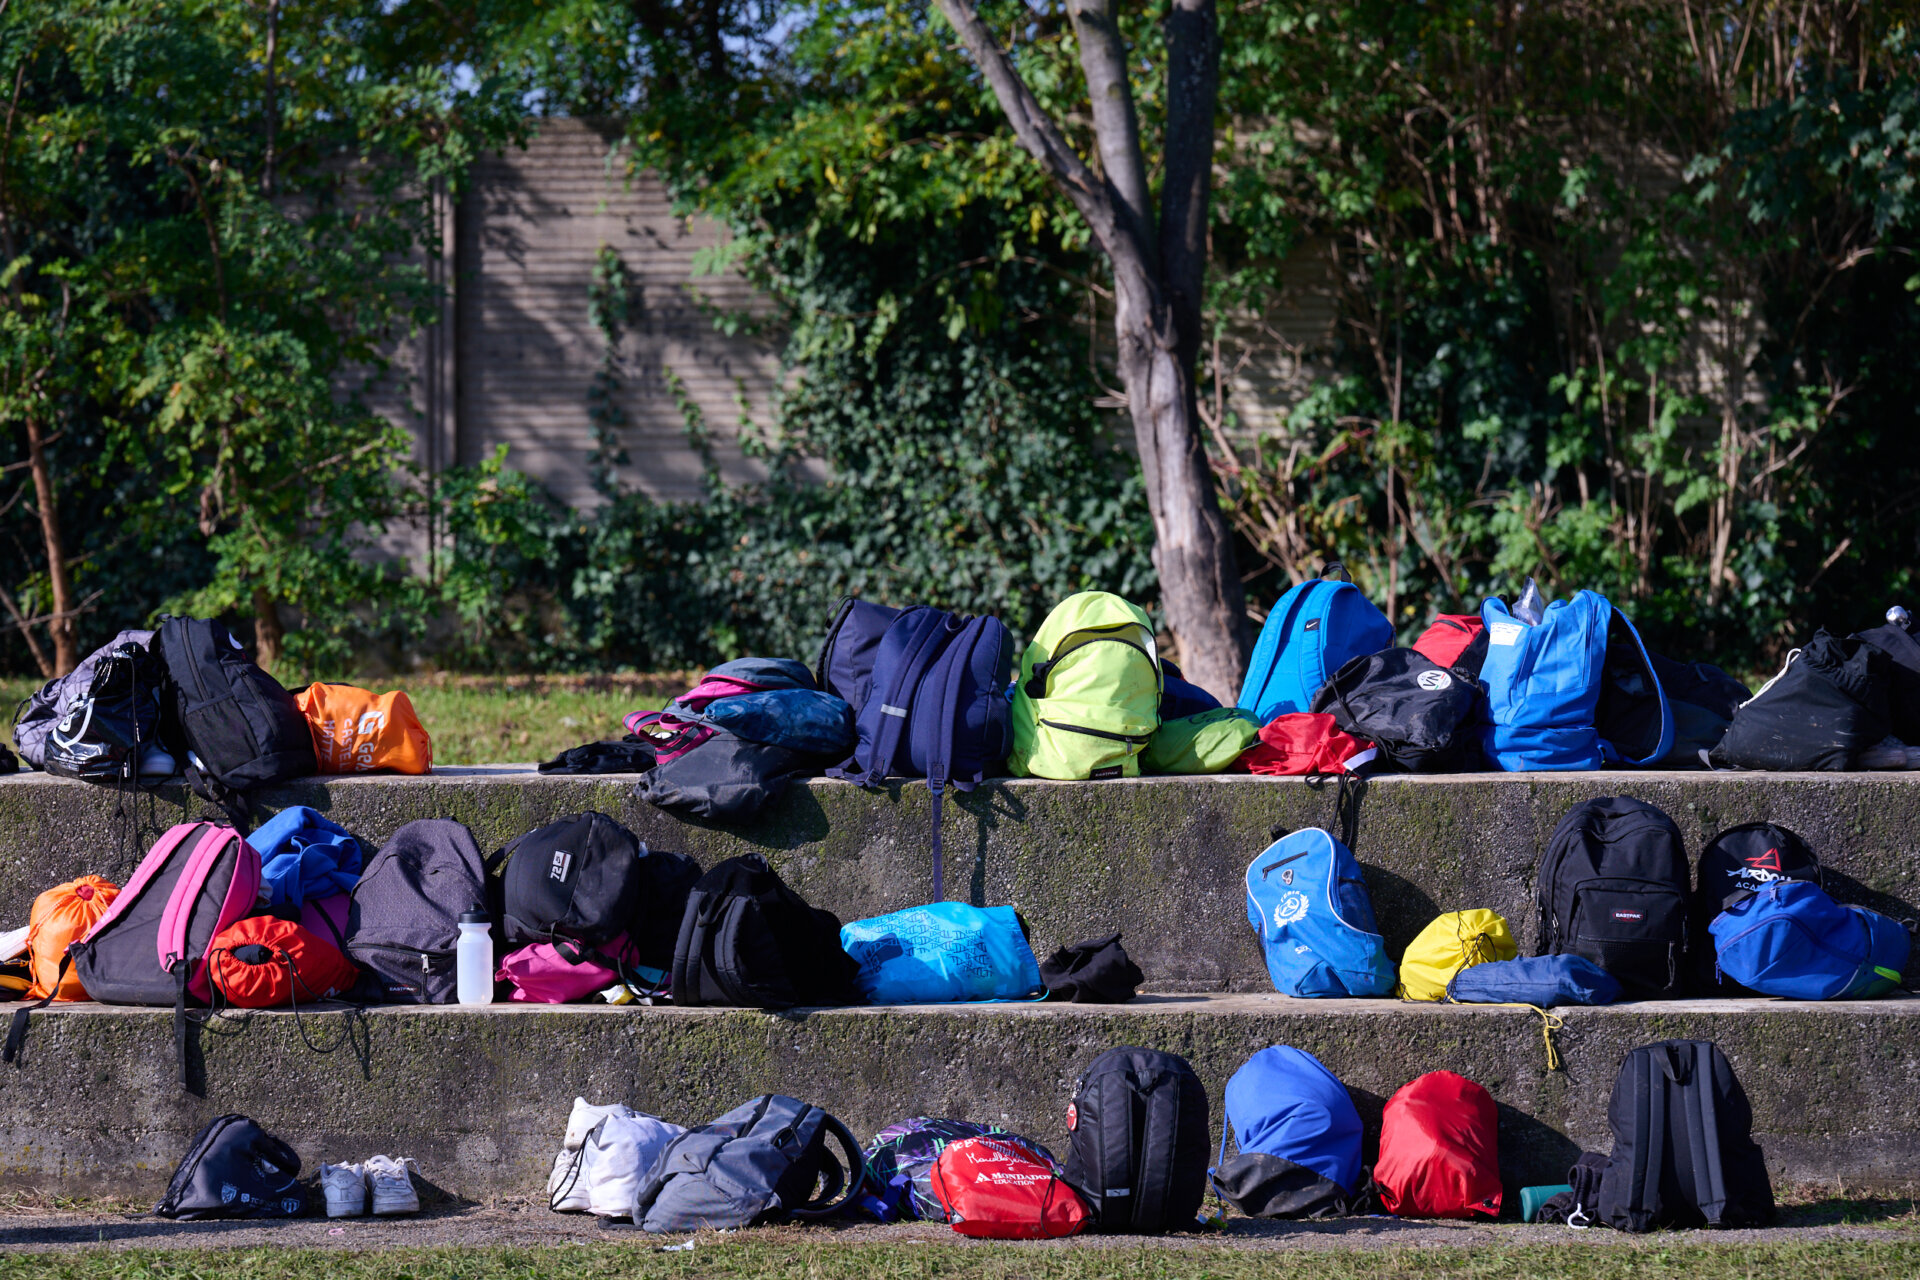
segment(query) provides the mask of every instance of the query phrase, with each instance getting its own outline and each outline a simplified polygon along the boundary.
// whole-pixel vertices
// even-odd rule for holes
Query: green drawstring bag
[[[1249,747],[1256,743],[1261,726],[1254,713],[1235,707],[1220,707],[1163,723],[1151,737],[1142,759],[1143,771],[1153,774],[1211,774],[1223,772]]]

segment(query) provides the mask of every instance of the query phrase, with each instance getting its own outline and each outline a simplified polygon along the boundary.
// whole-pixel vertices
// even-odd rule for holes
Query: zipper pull
[[[421,964],[423,974],[431,974],[431,958],[428,954],[423,952],[421,955]]]

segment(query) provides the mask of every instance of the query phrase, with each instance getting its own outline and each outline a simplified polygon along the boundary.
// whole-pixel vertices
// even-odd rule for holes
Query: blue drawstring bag
[[[261,856],[263,882],[270,894],[270,906],[298,908],[306,902],[351,892],[357,883],[365,854],[357,838],[309,806],[293,806],[280,812],[246,838]]]
[[[1315,1056],[1291,1046],[1273,1046],[1256,1053],[1230,1078],[1225,1090],[1227,1124],[1223,1133],[1218,1167],[1210,1171],[1211,1183],[1224,1200],[1250,1216],[1269,1218],[1314,1218],[1343,1212],[1362,1181],[1362,1124],[1348,1091]],[[1237,1154],[1228,1159],[1225,1145],[1230,1134],[1237,1142]]]
[[[957,902],[940,902],[849,923],[841,928],[841,944],[860,966],[859,984],[872,1005],[1016,999],[1044,990],[1038,964],[1015,909],[1010,906],[980,908]]]
[[[1608,1005],[1620,1000],[1623,993],[1619,982],[1591,960],[1570,953],[1481,963],[1458,972],[1448,984],[1447,999],[1460,1003],[1505,1004],[1509,1003],[1533,1005],[1543,1009],[1566,1005]]]
[[[1909,958],[1910,937],[1899,921],[1862,907],[1838,903],[1819,886],[1804,881],[1775,881],[1721,912],[1709,926],[1717,951],[1717,971],[1760,994],[1800,1000],[1861,999],[1884,995],[1898,987]]]

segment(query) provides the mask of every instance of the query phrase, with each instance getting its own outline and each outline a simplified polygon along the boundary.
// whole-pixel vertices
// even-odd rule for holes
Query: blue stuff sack
[[[1529,1004],[1543,1009],[1566,1005],[1588,1006],[1613,1004],[1621,999],[1624,991],[1615,979],[1591,960],[1570,953],[1481,963],[1458,972],[1448,984],[1447,998],[1458,1003],[1499,1004]]]
[[[1383,997],[1392,992],[1398,977],[1377,928],[1360,866],[1349,849],[1323,829],[1308,829],[1292,833],[1273,843],[1249,865],[1245,877],[1248,922],[1260,937],[1270,977],[1280,994],[1299,997]]]
[[[1253,1055],[1228,1081],[1225,1091],[1227,1126],[1222,1138],[1220,1167],[1213,1171],[1215,1186],[1234,1190],[1258,1185],[1255,1196],[1235,1196],[1236,1207],[1260,1217],[1313,1216],[1298,1210],[1327,1201],[1350,1198],[1362,1183],[1362,1124],[1348,1090],[1314,1055],[1290,1046],[1271,1046]],[[1273,1194],[1289,1165],[1306,1172],[1289,1177],[1285,1197]],[[1224,1154],[1229,1131],[1239,1152],[1230,1162]]]
[[[1354,658],[1369,655],[1394,645],[1394,628],[1382,612],[1346,576],[1338,562],[1328,562],[1321,577],[1293,587],[1278,600],[1267,617],[1251,657],[1236,705],[1255,714],[1263,726],[1282,714],[1307,712],[1316,693],[1338,669]]]
[[[858,981],[870,1004],[898,1004],[1011,999],[1029,996],[1045,989],[1037,961],[1013,906],[981,908],[958,902],[940,902],[849,923],[841,928],[841,945],[860,966]]]
[[[1862,907],[1838,903],[1818,885],[1802,881],[1776,881],[1728,907],[1713,920],[1709,928],[1716,946],[1718,972],[1760,994],[1800,1000],[1861,999],[1884,995],[1898,987],[1909,958],[1910,937],[1900,922]]]
[[[702,713],[671,711],[674,716],[721,728],[751,742],[782,747],[807,754],[838,758],[851,749],[854,741],[854,724],[851,706],[836,696],[808,689],[792,688],[738,694],[713,700]]]
[[[247,839],[261,856],[263,884],[270,894],[269,906],[297,908],[309,901],[351,892],[357,884],[365,853],[357,838],[309,806],[289,806],[256,829]]]

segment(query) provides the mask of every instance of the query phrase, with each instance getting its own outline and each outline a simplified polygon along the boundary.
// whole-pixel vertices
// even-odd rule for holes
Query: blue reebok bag
[[[1674,730],[1671,709],[1648,655],[1630,620],[1596,592],[1581,590],[1570,600],[1549,603],[1539,623],[1530,625],[1512,614],[1498,597],[1483,602],[1481,613],[1487,636],[1487,651],[1480,678],[1487,693],[1487,725],[1482,732],[1486,757],[1503,771],[1596,770],[1606,761],[1640,765],[1656,763],[1671,750]]]
[[[1717,953],[1717,971],[1760,994],[1800,1000],[1861,999],[1884,995],[1898,987],[1909,958],[1910,937],[1900,922],[1866,908],[1836,902],[1823,888],[1805,881],[1775,881],[1728,907],[1709,925]]]
[[[1529,1004],[1543,1009],[1566,1005],[1592,1006],[1616,1003],[1623,995],[1620,983],[1591,960],[1570,953],[1477,963],[1459,972],[1448,982],[1447,999],[1458,1003]]]
[[[849,923],[840,929],[841,945],[860,966],[858,981],[870,1004],[893,1004],[1014,999],[1044,990],[1038,964],[1013,906],[981,908],[958,902],[940,902]]]
[[[1307,829],[1282,837],[1252,861],[1245,874],[1248,919],[1261,941],[1270,977],[1280,994],[1308,998],[1386,996],[1393,990],[1397,975],[1378,930],[1360,867],[1350,850],[1324,829]]]
[[[1218,1168],[1209,1171],[1213,1185],[1222,1198],[1249,1216],[1269,1218],[1307,1218],[1342,1212],[1362,1182],[1362,1123],[1348,1091],[1315,1056],[1292,1046],[1273,1046],[1255,1053],[1230,1079],[1225,1088],[1226,1125],[1223,1131]],[[1230,1134],[1235,1140],[1238,1154],[1228,1159],[1225,1148]]]
[[[1348,660],[1378,652],[1393,645],[1394,631],[1386,616],[1346,577],[1344,568],[1336,561],[1327,563],[1321,577],[1295,586],[1282,596],[1268,615],[1253,652],[1237,705],[1255,714],[1263,726],[1281,714],[1307,712],[1316,693]]]

